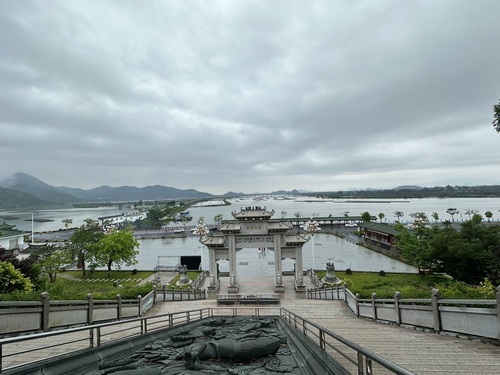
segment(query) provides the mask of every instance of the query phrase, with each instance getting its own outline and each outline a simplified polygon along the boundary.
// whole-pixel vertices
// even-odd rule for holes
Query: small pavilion
[[[239,289],[239,284],[237,272],[237,252],[244,248],[265,248],[274,252],[274,288],[275,292],[284,292],[282,261],[288,258],[295,260],[294,275],[295,291],[306,291],[303,279],[303,266],[302,249],[308,238],[293,230],[291,224],[283,221],[271,219],[275,212],[269,211],[264,207],[254,206],[242,208],[239,212],[231,212],[235,220],[224,222],[219,228],[219,234],[208,237],[200,241],[209,249],[209,282],[208,291],[213,292],[218,291],[220,286],[217,264],[217,260],[229,260],[229,279],[228,292],[237,293]]]

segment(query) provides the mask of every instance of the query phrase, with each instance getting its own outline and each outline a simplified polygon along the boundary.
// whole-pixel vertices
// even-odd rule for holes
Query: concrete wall
[[[0,301],[0,336],[16,333],[46,331],[56,328],[65,328],[73,326],[92,324],[108,321],[119,320],[125,318],[139,317],[153,306],[154,293],[150,292],[144,299],[140,297],[134,300],[122,300],[118,295],[116,300],[94,300],[90,294],[86,301],[51,301],[46,293],[42,293],[40,301],[30,301],[22,302],[14,301],[10,302]]]

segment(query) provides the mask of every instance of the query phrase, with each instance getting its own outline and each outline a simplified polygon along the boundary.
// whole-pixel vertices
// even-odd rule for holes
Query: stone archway
[[[226,258],[229,262],[229,280],[228,291],[235,293],[239,291],[239,284],[237,270],[237,250],[248,248],[272,248],[274,257],[274,291],[279,292],[284,292],[283,274],[282,263],[283,259],[290,258],[295,260],[294,286],[296,291],[305,291],[303,275],[302,246],[309,240],[297,232],[293,233],[292,226],[282,221],[271,219],[275,211],[267,211],[265,207],[256,206],[243,208],[239,212],[232,213],[235,220],[225,222],[218,228],[221,234],[206,238],[202,242],[209,249],[209,291],[214,292],[218,290],[220,285],[217,269],[217,261]]]

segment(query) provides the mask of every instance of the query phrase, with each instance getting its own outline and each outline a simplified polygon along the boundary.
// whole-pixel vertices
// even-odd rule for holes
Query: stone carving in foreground
[[[98,370],[87,375],[103,375],[107,374],[124,375],[152,375],[161,374],[166,375],[219,374],[247,375],[284,374],[301,374],[288,346],[286,338],[279,329],[276,318],[252,317],[226,317],[208,319],[200,325],[180,331],[164,340],[158,340],[148,345],[127,358],[109,362],[102,362]]]

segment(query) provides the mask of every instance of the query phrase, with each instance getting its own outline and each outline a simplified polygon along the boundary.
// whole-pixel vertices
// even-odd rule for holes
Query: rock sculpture
[[[286,343],[286,338],[281,332],[277,324],[277,318],[251,317],[215,317],[192,327],[177,331],[165,340],[157,340],[127,358],[114,361],[103,361],[98,370],[87,374],[92,375],[114,374],[119,375],[154,375],[158,374],[175,375],[191,375],[203,373],[241,375],[288,374],[300,374],[298,367]]]

